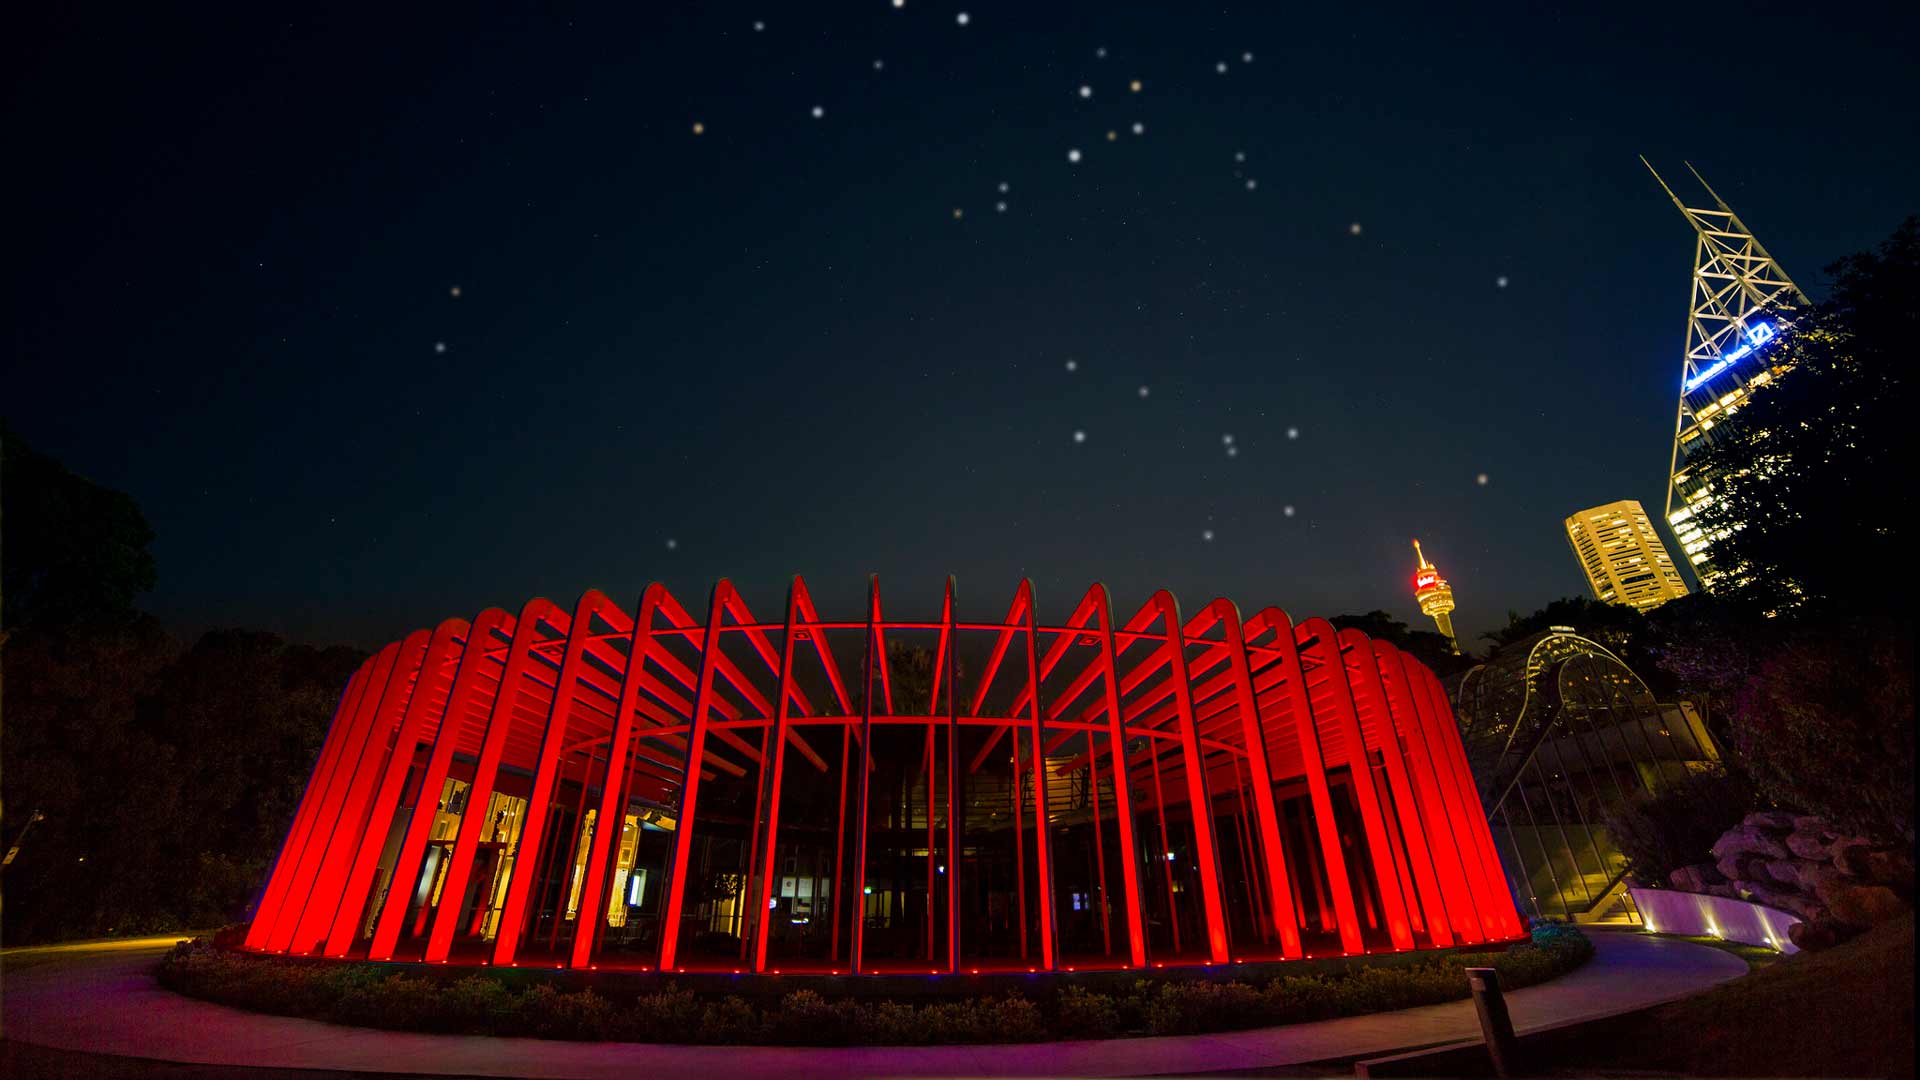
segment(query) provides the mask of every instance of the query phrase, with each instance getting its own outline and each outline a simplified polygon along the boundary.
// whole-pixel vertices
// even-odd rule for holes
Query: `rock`
[[[1767,860],[1764,864],[1756,862],[1749,865],[1756,866],[1764,866],[1767,877],[1784,886],[1797,889],[1802,885],[1800,870],[1802,866],[1815,865],[1810,862],[1793,859]]]
[[[1787,833],[1794,831],[1796,827],[1796,815],[1781,811],[1756,811],[1748,814],[1743,820],[1743,824],[1774,832]]]
[[[1730,882],[1743,882],[1755,876],[1749,868],[1758,859],[1765,858],[1748,852],[1736,852],[1718,859],[1715,865],[1718,873]]]
[[[1830,861],[1834,837],[1830,832],[1797,829],[1782,841],[1792,854],[1800,858],[1821,861]]]
[[[1898,891],[1911,895],[1915,882],[1915,867],[1912,857],[1904,852],[1893,850],[1871,851],[1866,857],[1863,877],[1872,884],[1888,886]]]
[[[1795,815],[1793,819],[1793,828],[1795,832],[1816,833],[1823,833],[1829,836],[1833,835],[1832,830],[1824,818],[1816,815]]]
[[[1868,928],[1904,914],[1912,907],[1884,885],[1848,884],[1831,889],[1820,898],[1826,903],[1834,919],[1852,926]]]
[[[1867,864],[1873,849],[1867,840],[1856,838],[1845,838],[1836,842],[1832,850],[1832,863],[1844,874],[1858,878],[1865,878],[1867,874]]]
[[[1829,909],[1820,899],[1791,889],[1787,889],[1756,882],[1745,882],[1742,889],[1750,900],[1764,906],[1799,916],[1803,919],[1818,919],[1829,915]]]
[[[1669,883],[1677,890],[1693,893],[1701,893],[1705,891],[1708,884],[1701,872],[1700,866],[1682,866],[1669,874]]]
[[[1803,921],[1789,926],[1788,933],[1789,940],[1800,950],[1811,952],[1831,947],[1852,936],[1852,929],[1832,922],[1813,922]]]
[[[1708,885],[1705,890],[1706,895],[1717,896],[1732,899],[1739,899],[1738,889],[1731,881],[1723,881]]]
[[[1749,853],[1771,858],[1789,858],[1792,854],[1781,841],[1752,823],[1743,823],[1727,831],[1715,842],[1710,852],[1722,866],[1722,872],[1726,873],[1724,865],[1727,856],[1737,853]],[[1729,873],[1728,877],[1738,877]]]
[[[1822,895],[1836,886],[1854,881],[1835,867],[1828,863],[1800,863],[1796,868],[1798,886],[1803,891],[1817,896]]]

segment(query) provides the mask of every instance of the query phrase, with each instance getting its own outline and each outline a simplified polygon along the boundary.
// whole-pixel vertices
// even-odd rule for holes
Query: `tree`
[[[72,474],[56,461],[33,450],[4,425],[0,423],[0,522],[4,522],[5,542],[0,551],[0,625],[10,631],[39,623],[58,625],[122,623],[135,618],[134,600],[156,584],[156,565],[148,549],[155,534],[132,498]]]
[[[1914,842],[1914,757],[1913,638],[1911,625],[1882,619],[1860,619],[1797,627],[1761,660],[1732,701],[1732,752],[1764,796],[1782,806],[1820,815],[1839,828],[1878,839]]]
[[[1386,642],[1419,660],[1437,675],[1444,677],[1472,666],[1474,659],[1454,653],[1452,643],[1443,635],[1435,631],[1414,630],[1385,611],[1377,609],[1366,613],[1334,616],[1329,621],[1337,630],[1354,629],[1373,639]]]
[[[1695,458],[1692,469],[1713,475],[1714,496],[1695,512],[1702,528],[1714,540],[1713,559],[1745,593],[1774,611],[1808,604],[1850,613],[1889,612],[1907,603],[1905,590],[1890,586],[1886,576],[1903,564],[1910,541],[1906,523],[1913,517],[1912,382],[1907,378],[1920,330],[1920,218],[1909,217],[1876,251],[1851,255],[1826,268],[1834,278],[1830,299],[1810,309],[1780,312],[1773,362],[1793,369],[1778,386],[1759,393],[1722,425],[1720,442]]]

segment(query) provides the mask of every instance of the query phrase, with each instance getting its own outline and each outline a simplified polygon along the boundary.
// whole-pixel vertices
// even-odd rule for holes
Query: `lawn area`
[[[1825,952],[1801,954],[1764,966],[1707,993],[1608,1024],[1596,1025],[1541,1049],[1544,1067],[1553,1075],[1599,1075],[1646,1072],[1701,1076],[1914,1076],[1914,918],[1909,915]]]

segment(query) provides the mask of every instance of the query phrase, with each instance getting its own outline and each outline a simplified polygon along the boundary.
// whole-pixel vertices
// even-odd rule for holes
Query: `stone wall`
[[[1834,832],[1821,817],[1759,810],[1725,833],[1710,849],[1715,861],[1679,868],[1670,875],[1670,885],[1683,891],[1748,900],[1798,916],[1803,921],[1790,929],[1792,943],[1805,950],[1827,946],[1911,909],[1915,868],[1911,852]]]

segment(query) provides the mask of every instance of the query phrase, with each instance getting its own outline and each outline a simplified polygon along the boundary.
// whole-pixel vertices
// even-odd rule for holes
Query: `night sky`
[[[1043,618],[1058,618],[1097,579],[1129,610],[1163,584],[1191,609],[1218,595],[1303,616],[1385,608],[1417,626],[1409,539],[1418,535],[1455,588],[1463,639],[1585,586],[1560,526],[1574,509],[1629,496],[1661,511],[1678,382],[1693,234],[1635,157],[1643,152],[1677,184],[1690,159],[1816,298],[1825,263],[1878,242],[1920,204],[1915,23],[1889,9],[1798,6],[1735,23],[1726,4],[1576,16],[1260,4],[1218,9],[866,0],[845,6],[630,4],[504,16],[467,6],[205,15],[182,9],[13,11],[6,34],[7,341],[0,413],[36,448],[137,499],[158,531],[155,611],[185,632],[231,624],[372,646],[448,616],[599,587],[627,605],[659,578],[693,607],[724,574],[771,620],[791,572],[804,573],[827,613],[857,618],[867,573],[880,573],[889,614],[935,616],[944,574],[958,575],[962,618],[997,618],[1023,574],[1035,579]]]

